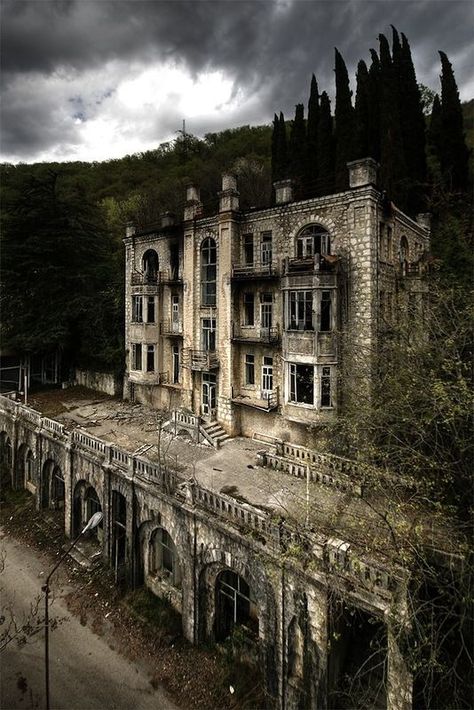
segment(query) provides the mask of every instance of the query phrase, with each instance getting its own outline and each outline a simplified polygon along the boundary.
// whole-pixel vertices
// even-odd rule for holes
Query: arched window
[[[65,485],[63,476],[60,468],[56,465],[53,470],[52,474],[51,483],[51,490],[50,507],[56,509],[60,509],[64,508],[65,492]]]
[[[235,626],[242,625],[254,634],[258,635],[258,608],[252,597],[250,588],[245,579],[231,570],[225,570],[218,575],[216,582],[216,640],[223,640],[229,636]]]
[[[30,482],[32,482],[34,477],[34,460],[33,453],[29,449],[26,456],[26,480]]]
[[[201,247],[201,301],[203,306],[216,306],[216,285],[217,263],[217,252],[216,243],[214,239],[210,237],[204,240]]]
[[[181,581],[181,575],[178,557],[175,545],[172,539],[166,530],[162,528],[158,528],[153,533],[150,539],[149,562],[149,573],[160,576],[170,582],[174,587],[180,587]]]
[[[330,254],[330,241],[328,232],[322,227],[318,225],[310,225],[302,230],[297,237],[296,244],[296,257],[302,259],[314,257],[315,254]]]
[[[143,269],[145,280],[149,283],[155,283],[157,279],[158,275],[159,267],[159,263],[158,256],[156,251],[152,249],[148,249],[143,256]]]

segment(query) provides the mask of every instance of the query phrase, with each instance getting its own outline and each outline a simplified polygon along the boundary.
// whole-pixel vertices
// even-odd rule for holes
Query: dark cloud
[[[4,153],[30,155],[54,145],[53,136],[64,130],[75,131],[64,126],[66,111],[62,116],[63,124],[50,125],[58,114],[47,115],[52,101],[33,90],[33,97],[21,99],[21,87],[27,90],[29,77],[36,76],[54,78],[58,73],[67,72],[76,77],[90,77],[108,64],[117,71],[95,100],[98,107],[114,89],[120,77],[117,68],[128,64],[149,66],[156,62],[172,61],[185,67],[196,76],[202,71],[221,70],[233,80],[235,91],[258,98],[262,120],[270,121],[274,111],[283,109],[288,115],[296,102],[306,101],[311,73],[315,73],[321,88],[333,93],[334,45],[342,52],[352,77],[359,58],[369,59],[369,47],[378,48],[378,33],[390,34],[390,23],[408,36],[415,59],[419,79],[437,89],[439,69],[438,48],[446,51],[454,66],[460,88],[472,80],[472,32],[473,6],[469,0],[340,0],[336,2],[291,0],[195,0],[191,2],[126,0],[45,0],[39,1],[4,0],[2,7],[2,41],[1,74],[5,102],[11,96],[15,96],[15,106],[8,106],[2,117],[2,144]],[[32,118],[22,113],[22,104],[30,106],[36,95],[36,111],[47,121],[30,133]],[[222,126],[234,124],[234,116],[222,116]],[[82,107],[75,117],[88,117],[89,108]],[[163,134],[156,135],[157,143]]]

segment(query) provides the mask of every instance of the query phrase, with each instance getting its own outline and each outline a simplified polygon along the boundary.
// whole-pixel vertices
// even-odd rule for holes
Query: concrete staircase
[[[221,445],[230,439],[229,435],[225,431],[216,421],[206,422],[202,421],[200,425],[201,432],[211,445],[219,449]]]

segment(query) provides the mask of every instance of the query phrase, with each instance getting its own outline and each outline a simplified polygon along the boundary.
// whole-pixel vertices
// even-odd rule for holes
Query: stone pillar
[[[392,629],[388,626],[387,632],[388,646],[387,691],[387,710],[412,710],[413,678],[407,667],[406,663],[403,657]]]
[[[235,212],[239,210],[239,194],[237,190],[237,182],[235,176],[226,173],[222,175],[222,191],[218,193],[219,197],[219,212]]]
[[[272,183],[275,191],[275,200],[276,204],[283,204],[288,203],[293,201],[293,195],[292,180],[288,179],[279,181]]]
[[[186,355],[194,347],[194,339],[195,321],[198,316],[198,308],[200,300],[199,287],[200,282],[199,276],[196,272],[197,264],[196,252],[199,247],[195,242],[195,217],[201,212],[202,204],[199,200],[199,190],[194,186],[188,186],[186,194],[187,200],[184,213],[183,234],[183,265],[182,269],[183,277],[183,341],[181,357],[182,387],[183,387],[182,402],[185,408],[192,410],[192,391],[193,379],[190,367],[183,367],[187,359],[190,364],[190,358]]]
[[[190,220],[194,219],[198,217],[202,214],[202,203],[200,200],[200,193],[199,188],[193,185],[189,185],[186,190],[186,202],[184,210],[184,221]]]
[[[377,177],[378,163],[372,158],[368,157],[346,163],[349,171],[349,185],[351,189],[354,189],[370,185],[376,186],[377,182]]]
[[[72,520],[73,514],[73,500],[74,484],[73,465],[74,449],[69,437],[68,441],[65,445],[65,468],[63,473],[65,486],[65,499],[64,503],[65,507],[64,515],[65,535],[70,538],[72,536],[73,528],[73,524]]]

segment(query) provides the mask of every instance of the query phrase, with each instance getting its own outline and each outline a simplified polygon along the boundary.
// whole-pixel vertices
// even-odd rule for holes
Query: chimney
[[[189,185],[186,189],[186,202],[184,210],[184,220],[191,220],[199,216],[202,212],[202,204],[200,200],[200,192],[199,188],[194,185]]]
[[[431,231],[431,221],[432,217],[431,213],[420,213],[416,215],[416,222],[422,227],[428,231]]]
[[[125,238],[129,238],[134,236],[136,232],[136,228],[135,226],[132,222],[128,222],[127,224],[126,222],[125,234]]]
[[[275,201],[277,205],[292,202],[293,200],[292,179],[285,179],[287,180],[282,180],[272,183],[275,191]]]
[[[171,212],[166,212],[161,215],[161,227],[164,228],[172,226],[175,224],[175,214]]]
[[[349,171],[349,185],[351,189],[367,186],[371,185],[375,187],[377,183],[377,170],[379,166],[377,162],[372,158],[368,157],[346,163]]]
[[[235,211],[239,211],[239,193],[237,190],[237,181],[235,176],[225,172],[222,176],[222,191],[218,193],[219,197],[219,212]]]

